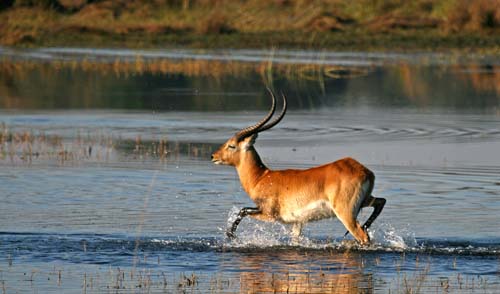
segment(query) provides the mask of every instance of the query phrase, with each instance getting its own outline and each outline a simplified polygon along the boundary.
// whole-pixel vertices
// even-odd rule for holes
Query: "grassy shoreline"
[[[62,34],[56,34],[32,41],[15,44],[15,47],[27,48],[38,47],[82,47],[103,48],[107,47],[128,48],[187,48],[200,49],[233,48],[238,49],[242,48],[265,49],[274,48],[285,49],[357,51],[377,51],[408,52],[425,51],[442,52],[449,51],[465,53],[469,52],[500,55],[500,35],[487,38],[475,35],[467,34],[448,36],[441,36],[438,32],[430,31],[428,32],[417,32],[387,35],[377,35],[361,33],[318,33],[313,35],[295,32],[281,33],[238,33],[227,35],[210,34],[206,35],[189,34],[183,35],[174,34],[156,35],[143,35],[135,33],[125,35],[90,33],[82,33],[77,35],[69,36]]]
[[[284,48],[295,49],[369,51],[451,51],[500,54],[500,6],[493,0],[466,1],[462,0],[421,0],[411,1],[389,0],[380,1],[364,0],[343,1],[333,0],[310,1],[286,0],[268,2],[260,0],[234,1],[224,0],[211,1],[197,0],[115,1],[103,0],[97,1],[77,0],[14,0],[0,8],[0,46],[22,47],[46,47],[50,46],[69,47],[184,48]]]

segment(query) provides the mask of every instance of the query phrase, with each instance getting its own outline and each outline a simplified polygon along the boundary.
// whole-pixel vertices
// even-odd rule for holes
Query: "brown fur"
[[[257,135],[255,134],[239,141],[237,137],[232,137],[211,156],[214,163],[231,165],[236,168],[242,185],[244,189],[260,210],[260,213],[250,215],[257,219],[267,221],[277,221],[293,224],[297,229],[299,234],[303,223],[329,217],[337,216],[352,235],[361,243],[365,244],[369,242],[369,236],[356,219],[357,215],[362,207],[373,206],[375,198],[371,194],[374,183],[374,173],[352,158],[344,158],[334,162],[304,170],[291,169],[272,171],[264,165],[253,145]],[[366,183],[365,190],[361,190],[363,183]]]

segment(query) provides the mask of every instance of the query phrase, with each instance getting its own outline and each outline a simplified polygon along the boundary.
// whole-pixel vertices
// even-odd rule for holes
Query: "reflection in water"
[[[488,91],[493,92],[497,94],[497,99],[500,94],[500,65],[482,65],[472,64],[466,67],[456,67],[456,71],[459,72],[459,76],[462,81],[466,82],[470,81],[474,88],[481,91],[488,92]]]
[[[138,56],[134,59],[120,57],[103,59],[59,59],[44,61],[29,59],[11,59],[4,57],[0,62],[0,107],[7,109],[60,108],[103,108],[157,110],[195,110],[199,111],[264,109],[268,107],[268,98],[264,85],[271,85],[277,90],[287,94],[292,108],[307,109],[325,106],[365,106],[414,107],[425,108],[434,106],[486,110],[500,106],[500,66],[476,63],[460,64],[438,64],[430,65],[407,62],[393,63],[388,65],[370,64],[351,66],[312,63],[274,63],[270,61],[251,62],[224,60],[145,58]]]
[[[245,293],[372,293],[374,286],[373,276],[364,272],[362,258],[357,254],[319,251],[313,254],[296,250],[278,250],[271,253],[260,254],[256,253],[242,254],[237,263],[240,267],[240,292]]]
[[[443,67],[431,68],[422,65],[412,66],[408,64],[401,64],[398,69],[397,74],[400,78],[401,82],[401,88],[408,99],[415,105],[420,107],[424,107],[432,105],[444,107],[468,107],[481,108],[491,106],[498,106],[500,103],[500,66],[472,64],[463,65],[455,65]],[[397,75],[391,78],[398,81]]]
[[[264,84],[272,84],[274,80],[281,80],[307,88],[310,83],[316,88],[324,88],[324,80],[352,78],[365,75],[370,71],[371,67],[352,67],[312,64],[274,64],[270,62],[251,63],[227,61],[195,60],[147,60],[137,57],[135,61],[116,59],[112,62],[95,60],[74,60],[68,61],[54,60],[47,63],[29,60],[0,60],[0,105],[5,108],[115,108],[180,110],[178,109],[211,110],[226,106],[239,105],[233,100],[235,95],[245,97],[255,96],[255,88]],[[269,97],[262,97],[261,105],[265,105]],[[42,90],[37,95],[33,95],[33,89]],[[240,84],[244,80],[251,80],[250,84]]]

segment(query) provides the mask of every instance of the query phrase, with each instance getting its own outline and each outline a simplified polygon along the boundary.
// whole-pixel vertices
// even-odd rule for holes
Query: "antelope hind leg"
[[[371,215],[367,220],[363,226],[363,230],[367,230],[375,220],[381,212],[384,207],[386,202],[386,198],[376,198],[372,196],[373,200],[371,201],[369,206],[374,207],[374,209]]]
[[[292,228],[292,243],[297,244],[299,243],[301,234],[302,234],[303,223],[293,223]]]
[[[357,220],[351,215],[350,214],[342,215],[338,215],[337,213],[337,216],[347,229],[349,234],[350,232],[360,244],[367,244],[371,241],[367,233],[361,226]]]
[[[371,197],[364,202],[362,207],[373,207],[374,209],[372,213],[365,223],[362,227],[365,231],[367,230],[376,219],[383,209],[387,200],[384,198],[378,198],[371,196],[369,196]],[[349,233],[349,231],[347,231],[344,236],[345,238]]]

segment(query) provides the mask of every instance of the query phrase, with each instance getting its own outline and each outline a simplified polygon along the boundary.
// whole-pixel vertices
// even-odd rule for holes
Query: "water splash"
[[[233,240],[228,240],[228,245],[232,247],[269,247],[276,246],[291,245],[291,231],[284,225],[277,222],[264,222],[253,219],[249,217],[245,217],[241,222],[236,233],[237,234],[237,238]],[[230,228],[236,219],[240,209],[234,206],[229,212],[226,227]]]
[[[284,225],[278,222],[262,222],[248,217],[243,219],[236,233],[237,238],[233,240],[227,240],[226,245],[229,247],[241,248],[247,247],[260,248],[282,246],[286,246],[299,247],[305,249],[319,249],[332,248],[340,250],[360,250],[367,249],[397,251],[415,249],[418,245],[415,235],[408,227],[404,228],[397,228],[390,224],[385,223],[379,225],[373,230],[369,230],[369,235],[373,243],[368,247],[359,245],[356,241],[352,240],[336,239],[311,239],[306,236],[302,236],[297,239],[293,237],[290,226]],[[240,208],[233,206],[228,213],[226,228],[230,228],[233,223],[236,219],[239,212]]]
[[[369,230],[369,235],[372,241],[373,247],[380,248],[400,250],[404,250],[414,248],[418,245],[414,232],[409,229],[408,227],[404,228],[396,228],[391,224],[383,223],[379,224],[375,230]]]

